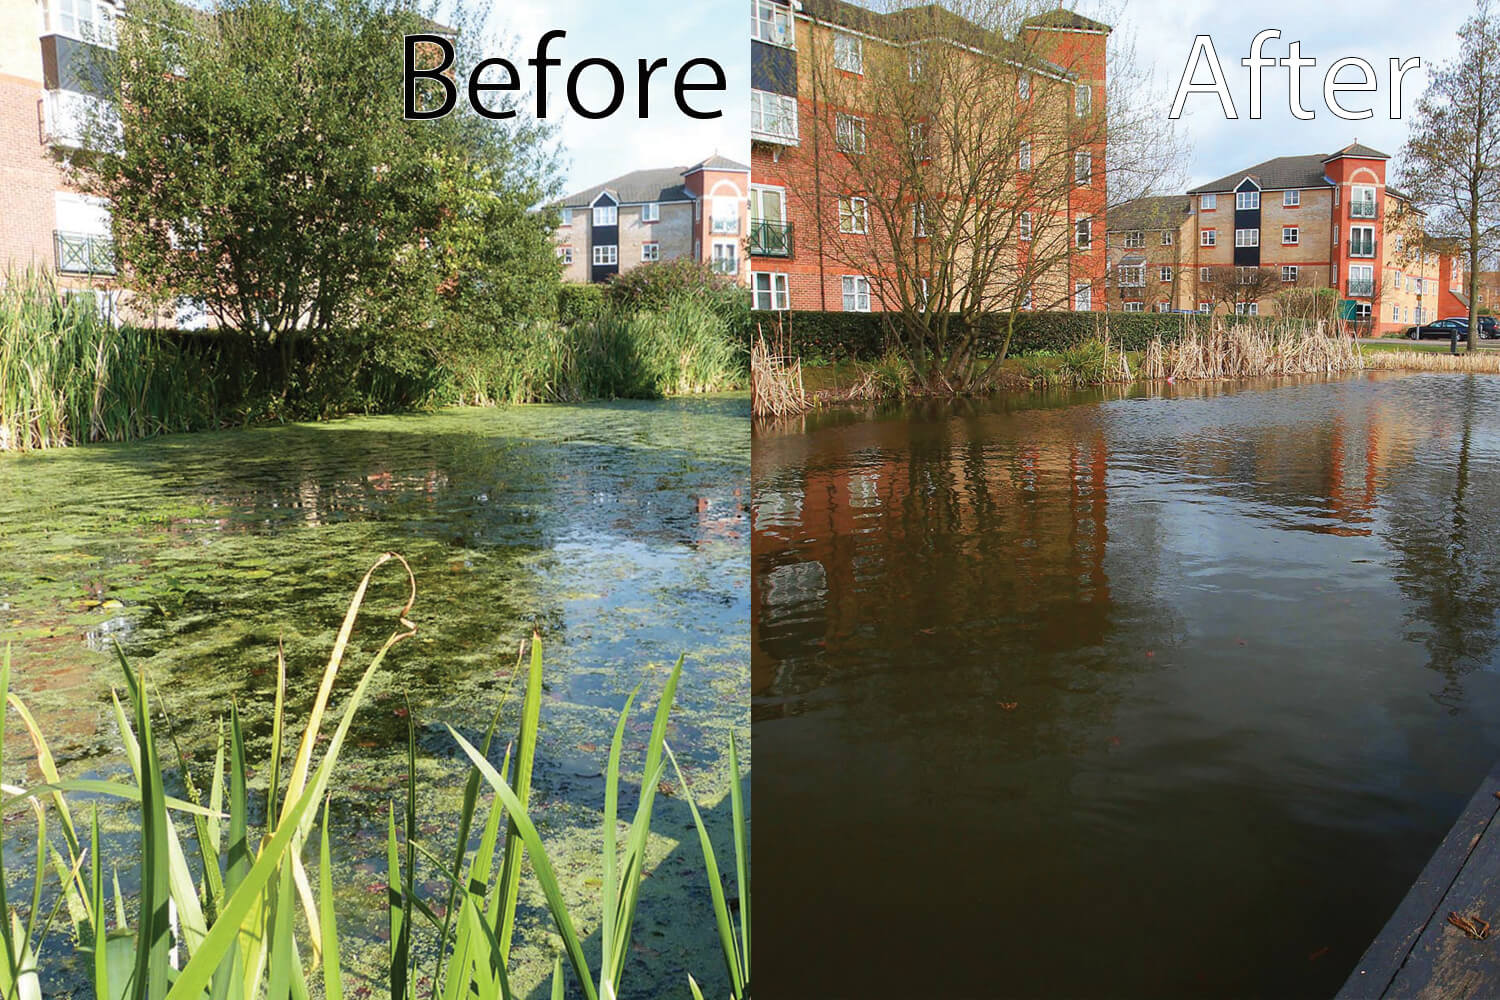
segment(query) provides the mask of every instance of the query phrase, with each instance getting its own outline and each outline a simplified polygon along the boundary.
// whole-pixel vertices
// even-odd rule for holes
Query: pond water
[[[584,915],[585,947],[597,961],[597,905],[604,766],[614,722],[630,690],[643,687],[628,735],[621,813],[633,810],[650,713],[676,656],[687,657],[669,738],[725,852],[729,844],[727,742],[732,727],[748,745],[748,398],[736,395],[662,402],[463,410],[192,435],[0,458],[0,644],[13,643],[13,688],[33,708],[67,774],[118,775],[124,766],[107,698],[121,682],[113,641],[146,669],[185,752],[207,777],[218,722],[235,698],[248,721],[251,761],[267,761],[278,641],[286,653],[291,718],[310,705],[345,609],[362,575],[383,550],[400,551],[415,570],[417,636],[393,650],[344,752],[334,807],[342,922],[367,943],[345,966],[381,993],[386,803],[404,793],[407,716],[417,726],[422,832],[450,845],[465,770],[444,722],[477,742],[506,692],[522,639],[541,629],[547,682],[533,794],[538,826]],[[681,796],[657,797],[655,869],[643,894],[626,995],[687,996],[685,972],[716,983],[723,976],[696,836]],[[392,629],[407,586],[394,564],[376,574],[346,665],[360,668]],[[539,892],[529,880],[513,985],[536,996],[555,947]],[[7,735],[6,776],[25,780],[29,746],[18,724]],[[515,732],[520,683],[506,704],[500,733]]]
[[[757,815],[758,981],[766,996],[1076,997],[1331,996],[1379,931],[1500,751],[1500,380],[1448,375],[1368,375],[1342,380],[1139,388],[828,414],[756,432],[753,465],[752,709],[760,790]]]

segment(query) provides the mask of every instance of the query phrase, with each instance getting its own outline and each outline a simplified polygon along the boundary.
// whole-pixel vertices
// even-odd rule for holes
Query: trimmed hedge
[[[1159,335],[1165,343],[1179,338],[1186,329],[1206,330],[1210,317],[1201,314],[1102,312],[1037,312],[1018,313],[1009,352],[1012,356],[1036,350],[1060,351],[1101,334],[1107,326],[1111,342],[1132,351],[1144,349],[1148,342]],[[776,335],[804,362],[817,363],[876,360],[887,352],[889,336],[881,313],[794,311],[774,313],[755,313],[755,321],[769,339]],[[978,355],[994,356],[1004,339],[1006,314],[987,314],[982,319]],[[1217,317],[1239,323],[1259,323],[1266,318],[1248,317]]]

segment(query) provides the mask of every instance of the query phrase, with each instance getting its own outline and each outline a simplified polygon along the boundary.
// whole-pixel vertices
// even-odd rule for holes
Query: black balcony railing
[[[57,272],[68,274],[99,274],[112,275],[116,273],[115,250],[113,239],[107,236],[80,234],[54,231],[54,240]]]
[[[790,256],[792,252],[792,224],[762,220],[752,220],[750,224],[750,251],[753,255],[768,256]]]

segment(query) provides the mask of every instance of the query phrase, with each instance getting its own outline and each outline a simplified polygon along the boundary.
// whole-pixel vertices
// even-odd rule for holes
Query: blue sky
[[[492,30],[517,36],[516,61],[531,57],[542,34],[553,29],[565,30],[568,36],[553,42],[548,52],[564,64],[549,70],[549,119],[560,126],[567,192],[584,188],[635,169],[691,164],[716,152],[748,164],[749,152],[748,5],[739,0],[693,0],[671,3],[660,0],[496,0],[491,16]],[[620,67],[626,79],[625,103],[613,117],[591,121],[566,111],[566,77],[574,65],[585,58],[607,58]],[[675,73],[684,62],[695,57],[713,58],[725,68],[728,89],[725,95],[702,93],[691,95],[692,104],[706,110],[723,108],[724,116],[710,121],[695,120],[679,113],[672,95]],[[668,58],[669,64],[653,75],[649,119],[637,118],[637,59]],[[608,102],[609,76],[596,66],[581,75],[580,98],[585,106],[600,108]],[[699,67],[688,80],[708,82],[711,74]],[[534,71],[522,64],[523,82],[534,81]],[[503,51],[498,42],[486,50],[498,55]]]
[[[1180,123],[1191,151],[1186,173],[1190,184],[1202,183],[1275,156],[1332,151],[1355,140],[1397,157],[1406,136],[1407,119],[1426,84],[1427,67],[1453,57],[1457,51],[1456,32],[1471,9],[1469,3],[1369,0],[1359,3],[1323,3],[1316,0],[1264,0],[1257,5],[1212,3],[1198,0],[1135,0],[1120,10],[1106,0],[1085,0],[1080,11],[1117,25],[1125,35],[1133,35],[1139,62],[1152,65],[1165,96],[1162,114],[1166,115],[1197,34],[1211,35],[1240,117],[1229,122],[1212,95],[1191,97]],[[1286,57],[1290,40],[1301,40],[1302,56],[1317,58],[1318,64],[1303,71],[1303,108],[1315,112],[1314,120],[1298,121],[1288,109],[1287,69],[1273,66],[1264,71],[1262,120],[1249,120],[1249,71],[1241,64],[1255,35],[1265,28],[1280,28],[1281,38],[1265,43],[1265,56]],[[1375,117],[1353,122],[1336,117],[1323,101],[1323,78],[1329,64],[1345,56],[1363,57],[1377,69],[1378,92],[1348,94],[1341,99],[1348,108],[1373,107]],[[1421,56],[1423,67],[1406,75],[1403,87],[1403,119],[1390,119],[1389,59]],[[1346,69],[1339,79],[1353,75]]]

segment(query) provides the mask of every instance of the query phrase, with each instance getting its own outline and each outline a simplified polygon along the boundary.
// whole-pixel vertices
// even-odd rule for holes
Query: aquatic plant
[[[1364,352],[1364,367],[1368,369],[1391,370],[1443,371],[1500,374],[1500,354],[1489,352],[1471,352],[1455,355],[1437,351],[1393,350],[1377,349]]]
[[[264,829],[254,828],[245,739],[235,710],[217,746],[206,801],[181,760],[186,799],[167,795],[145,676],[121,658],[127,697],[114,696],[115,721],[135,781],[62,780],[40,729],[22,701],[9,691],[9,649],[0,658],[0,702],[15,710],[30,733],[43,782],[28,788],[4,786],[0,813],[30,807],[37,823],[36,853],[28,907],[12,907],[0,882],[0,997],[40,1000],[42,942],[65,913],[97,997],[113,1000],[253,1000],[305,996],[315,975],[327,1000],[343,1000],[342,944],[335,910],[329,822],[332,777],[354,715],[366,699],[370,681],[391,648],[417,631],[408,618],[417,588],[404,558],[388,552],[367,572],[350,603],[288,770],[280,752],[287,729],[285,664],[279,657],[270,757],[258,770],[268,775]],[[489,760],[503,705],[497,709],[479,747],[448,726],[456,745],[470,761],[458,827],[450,847],[419,836],[415,729],[408,716],[406,800],[387,817],[388,976],[393,1000],[512,1000],[509,963],[524,862],[538,881],[564,949],[554,960],[552,996],[563,997],[568,968],[588,1000],[618,996],[646,869],[653,806],[668,758],[683,789],[687,785],[664,741],[683,661],[674,665],[655,708],[635,810],[621,843],[618,821],[623,740],[639,688],[626,699],[611,741],[606,772],[598,920],[601,934],[599,962],[590,964],[554,867],[528,810],[540,719],[544,667],[539,635],[530,643],[519,726],[498,770]],[[332,735],[324,732],[332,692],[371,579],[378,568],[393,559],[405,567],[410,590],[392,631],[359,676]],[[731,737],[732,805],[741,919],[735,934],[706,828],[689,797],[704,856],[733,999],[748,997],[750,946],[746,825],[735,744]],[[108,904],[97,807],[82,834],[68,803],[69,793],[111,796],[139,804],[139,896],[129,909],[114,875],[112,908]],[[323,801],[316,890],[302,859]],[[58,899],[41,921],[48,872],[56,877]],[[62,826],[61,847],[48,834],[49,814]],[[419,975],[418,963],[433,955],[431,975]],[[441,877],[435,880],[417,877],[419,865]]]
[[[752,414],[758,417],[783,417],[803,412],[812,405],[803,386],[801,361],[790,356],[785,346],[784,338],[778,331],[776,348],[769,344],[762,329],[751,346]]]
[[[64,295],[51,272],[33,269],[0,277],[0,450],[43,448],[90,441],[118,441],[207,423],[213,403],[192,359],[170,341],[154,331],[119,325],[99,310],[91,293]]]
[[[1328,334],[1324,325],[1291,320],[1254,325],[1227,325],[1216,320],[1207,332],[1190,331],[1168,344],[1157,338],[1148,344],[1141,360],[1139,377],[1146,380],[1171,379],[1221,379],[1312,374],[1329,375],[1358,370],[1366,364],[1357,344],[1350,337]]]

